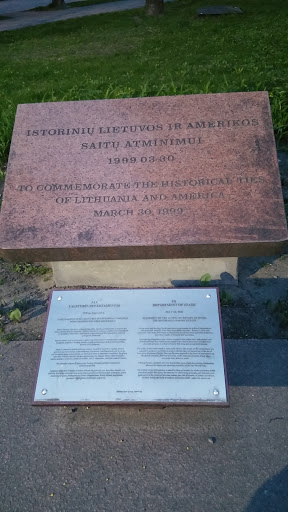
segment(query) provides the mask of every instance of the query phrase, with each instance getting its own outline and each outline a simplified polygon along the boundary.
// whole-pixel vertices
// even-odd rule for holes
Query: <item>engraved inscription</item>
[[[222,200],[226,198],[229,191],[229,186],[259,184],[265,183],[265,176],[225,176],[213,178],[195,177],[184,180],[178,179],[174,180],[125,182],[93,183],[52,183],[38,184],[35,188],[31,185],[18,185],[17,190],[21,192],[38,193],[55,193],[53,200],[56,204],[61,206],[70,204],[79,205],[95,204],[100,205],[108,204],[142,203],[164,202],[172,206],[154,209],[141,208],[136,211],[132,209],[98,209],[93,211],[92,216],[99,218],[135,215],[179,215],[185,211],[185,203],[189,202],[211,200]],[[68,192],[97,192],[97,195],[61,195]],[[190,189],[194,192],[178,192],[179,189]],[[154,193],[147,194],[142,192],[151,189]],[[178,203],[176,209],[174,205],[176,201]],[[116,194],[112,192],[121,192]],[[108,195],[107,192],[113,193]]]
[[[35,185],[28,183],[22,183],[16,186],[17,192],[40,193],[49,194],[49,202],[53,192],[53,201],[62,208],[66,205],[102,205],[91,211],[91,215],[98,219],[110,217],[165,215],[182,215],[185,211],[185,204],[197,201],[222,200],[226,198],[229,193],[229,186],[264,183],[264,176],[231,176],[228,171],[224,176],[216,176],[211,178],[197,175],[197,169],[191,169],[190,179],[160,180],[123,182],[119,181],[86,183],[39,183]],[[210,119],[192,120],[188,122],[178,121],[174,122],[132,125],[95,126],[83,127],[63,127],[38,128],[32,127],[26,130],[26,137],[72,137],[77,145],[79,137],[90,136],[93,140],[80,142],[81,151],[96,150],[102,152],[114,152],[116,156],[103,156],[107,165],[119,168],[143,166],[151,172],[155,167],[168,164],[177,166],[177,151],[194,146],[209,146],[209,139],[205,136],[210,130],[235,129],[245,129],[258,126],[259,122],[258,118],[238,118],[217,120]],[[141,205],[150,202],[165,202],[165,208],[130,208],[103,208],[103,205],[121,203],[137,203]],[[153,139],[133,139],[97,140],[93,137],[128,135],[151,134],[155,135]],[[118,157],[117,153],[122,149],[137,150],[137,155],[125,154]],[[161,155],[161,147],[170,148],[175,146],[176,152]],[[143,153],[138,154],[138,150],[148,150],[156,148],[160,153]],[[177,132],[177,137],[164,137],[162,133]],[[176,192],[176,188],[183,189],[193,188],[193,192]],[[154,194],[142,194],[141,190],[153,189]],[[196,130],[199,135],[186,135]],[[91,192],[80,196],[78,192]],[[154,134],[161,134],[160,138]],[[97,195],[90,194],[97,191]],[[185,134],[180,136],[180,131]],[[160,191],[165,189],[165,194]],[[114,192],[119,191],[120,195]]]
[[[207,94],[170,97],[117,99],[20,105],[17,111],[8,167],[1,213],[1,254],[9,250],[9,257],[24,257],[20,251],[29,249],[32,258],[47,256],[50,260],[57,249],[57,258],[105,258],[141,257],[141,252],[148,257],[166,257],[181,253],[196,257],[207,246],[211,254],[218,250],[215,244],[232,244],[233,256],[241,242],[251,253],[259,242],[270,250],[266,242],[280,244],[287,236],[286,222],[278,170],[268,96],[266,92]]]

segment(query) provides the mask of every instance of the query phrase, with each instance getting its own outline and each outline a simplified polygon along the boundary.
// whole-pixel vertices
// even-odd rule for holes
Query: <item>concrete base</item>
[[[185,258],[181,259],[121,260],[81,261],[72,261],[54,262],[51,264],[53,269],[55,282],[57,287],[70,286],[101,286],[125,288],[158,287],[188,286],[199,284],[200,277],[209,272],[211,279],[210,284],[216,285],[221,284],[238,284],[238,258],[197,258],[191,259]]]

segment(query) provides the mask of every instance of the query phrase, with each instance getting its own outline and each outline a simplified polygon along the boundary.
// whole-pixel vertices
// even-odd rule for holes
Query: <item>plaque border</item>
[[[228,381],[223,330],[219,292],[219,287],[208,286],[207,289],[212,289],[216,290],[217,297],[218,313],[220,331],[222,355],[224,374],[226,397],[226,401],[221,402],[197,401],[187,401],[183,400],[164,402],[166,401],[155,401],[151,402],[147,401],[115,401],[111,402],[107,401],[85,401],[75,402],[70,401],[66,402],[62,401],[39,401],[34,399],[36,390],[44,344],[53,293],[69,291],[98,291],[101,289],[102,291],[147,290],[174,290],[171,288],[113,288],[107,288],[104,290],[101,288],[53,288],[50,292],[45,324],[43,332],[35,382],[33,388],[33,393],[31,405],[36,407],[43,406],[45,407],[50,406],[110,406],[116,407],[127,406],[131,407],[136,406],[148,406],[157,408],[178,406],[207,406],[225,408],[230,407],[230,399]],[[204,288],[196,287],[179,287],[173,289],[176,290],[186,289],[194,290],[199,290]]]

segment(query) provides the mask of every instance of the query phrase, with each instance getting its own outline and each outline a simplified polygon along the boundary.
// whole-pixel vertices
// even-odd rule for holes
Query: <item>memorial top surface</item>
[[[54,260],[236,256],[271,253],[280,249],[287,238],[287,229],[268,96],[266,92],[239,93],[34,104],[18,105],[8,166],[1,215],[0,243],[1,255],[9,259]]]

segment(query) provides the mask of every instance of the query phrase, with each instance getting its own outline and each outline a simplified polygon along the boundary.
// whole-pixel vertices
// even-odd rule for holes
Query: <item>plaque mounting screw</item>
[[[216,389],[214,389],[213,392],[214,396],[218,396],[219,395],[219,391]]]
[[[210,293],[209,295],[208,293],[206,296],[207,299],[210,299],[211,297]]]
[[[42,395],[46,395],[47,393],[47,389],[42,389],[41,393]]]
[[[62,297],[60,295],[57,300],[60,301],[62,300]]]

